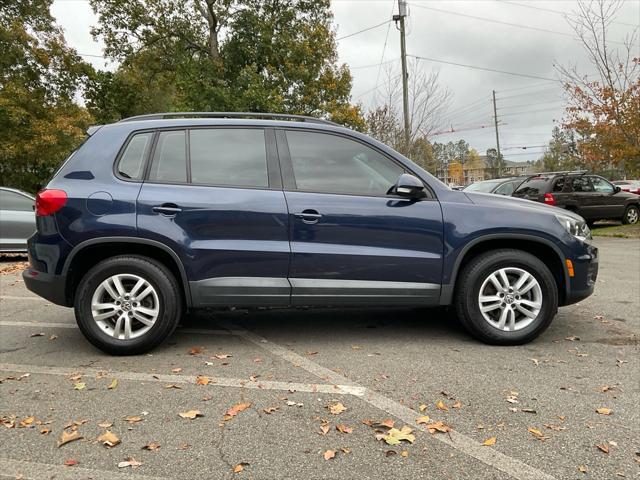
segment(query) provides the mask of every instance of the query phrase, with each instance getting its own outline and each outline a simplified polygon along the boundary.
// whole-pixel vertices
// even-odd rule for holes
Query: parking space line
[[[371,405],[401,420],[409,425],[415,426],[415,421],[420,414],[392,399],[349,380],[342,376],[288,349],[269,341],[263,337],[229,322],[224,322],[224,326],[235,332],[242,338],[261,347],[273,355],[282,358],[299,367],[323,379],[339,384],[347,380],[352,388],[361,388],[364,394],[360,398]],[[430,437],[443,443],[485,464],[503,472],[519,480],[556,480],[554,477],[519,460],[508,456],[491,447],[483,446],[473,438],[452,430],[449,435],[439,434]],[[421,430],[426,432],[426,428]]]
[[[27,479],[40,480],[46,478],[54,478],[57,480],[76,480],[79,478],[85,478],[95,480],[165,480],[166,477],[149,476],[136,473],[128,473],[113,471],[100,470],[77,467],[70,468],[65,466],[34,462],[30,462],[5,458],[0,458],[0,478]]]
[[[0,300],[36,300],[46,302],[49,301],[41,297],[35,296],[12,296],[0,295]]]
[[[292,392],[316,393],[363,396],[365,392],[365,388],[336,384],[322,384],[245,379],[208,376],[211,382],[208,386],[219,387],[230,387],[250,389],[285,391]],[[123,380],[172,384],[196,384],[196,375],[180,375],[158,374],[124,371],[107,371],[107,377]],[[7,372],[38,374],[61,376],[67,376],[71,374],[73,369],[36,365],[0,363],[0,371]],[[84,376],[93,375],[106,370],[95,369],[79,369]]]

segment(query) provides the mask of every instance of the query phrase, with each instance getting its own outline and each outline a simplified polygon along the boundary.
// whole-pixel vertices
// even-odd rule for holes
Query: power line
[[[414,55],[407,55],[419,59],[433,62],[447,64],[467,68],[486,71],[522,77],[553,81],[557,81],[555,79],[529,74],[525,74],[500,70],[489,68],[476,66],[472,65],[453,62],[443,60],[420,56]]]
[[[391,63],[397,62],[399,60],[399,56],[398,58],[391,59],[383,62],[365,65],[357,66],[352,66],[348,67],[352,70],[355,69],[362,69],[374,67],[379,67],[379,66]]]
[[[525,4],[513,1],[505,0],[496,0],[508,4],[536,10],[549,12],[560,15],[567,19],[571,17],[575,17],[574,15],[558,10],[543,7],[539,7],[528,4]],[[616,23],[622,25],[634,27],[638,26],[633,24],[622,22],[616,21],[612,21],[612,23]]]
[[[381,71],[383,63],[390,30],[391,26],[391,22],[389,22],[387,28],[381,56],[379,66],[376,77],[376,81],[375,85],[377,86],[379,81]],[[391,0],[392,6],[389,16],[393,17],[393,13],[395,4],[395,0]]]
[[[352,33],[338,38],[335,40],[338,41],[352,37],[361,33],[363,33],[379,27],[391,22],[393,20],[387,20],[383,22]]]
[[[530,111],[514,112],[501,114],[500,116],[507,116],[522,115],[526,114],[543,112],[552,111],[558,111],[558,108],[545,108],[547,109],[529,110]]]

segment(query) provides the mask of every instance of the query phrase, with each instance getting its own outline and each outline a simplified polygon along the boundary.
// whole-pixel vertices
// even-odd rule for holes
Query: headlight
[[[588,226],[584,220],[578,220],[572,217],[567,216],[563,215],[554,215],[559,222],[565,229],[567,232],[581,240],[591,239],[592,237],[591,232]]]

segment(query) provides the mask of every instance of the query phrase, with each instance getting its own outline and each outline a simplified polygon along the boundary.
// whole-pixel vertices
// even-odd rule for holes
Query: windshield
[[[499,185],[504,181],[502,180],[498,180],[494,181],[486,181],[478,182],[471,184],[463,189],[465,191],[470,191],[479,192],[490,193]]]

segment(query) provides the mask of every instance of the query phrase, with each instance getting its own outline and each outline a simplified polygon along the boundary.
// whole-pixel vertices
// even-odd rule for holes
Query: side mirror
[[[422,181],[416,177],[410,174],[405,173],[400,175],[393,186],[389,190],[386,194],[395,194],[403,197],[415,199],[425,197],[425,187]]]
[[[614,194],[617,193],[621,191],[621,187],[619,186],[614,186]]]

